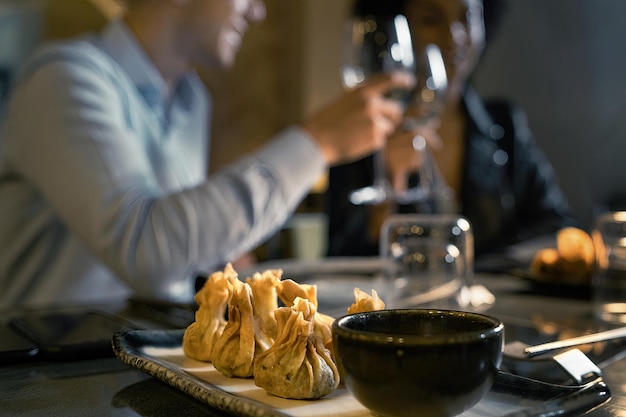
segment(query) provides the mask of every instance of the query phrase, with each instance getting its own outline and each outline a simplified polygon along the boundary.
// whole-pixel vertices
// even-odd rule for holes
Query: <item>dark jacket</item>
[[[519,108],[504,100],[484,100],[471,88],[464,93],[463,101],[467,118],[466,143],[460,201],[460,213],[469,219],[473,229],[476,255],[499,252],[510,245],[532,237],[552,233],[563,227],[576,224],[573,213],[558,183],[557,175],[544,153],[537,145],[528,125],[525,113]],[[347,197],[351,190],[371,184],[373,173],[372,156],[353,163],[331,168],[327,196],[327,213],[329,217],[328,256],[366,256],[378,254],[378,243],[367,236],[367,207],[351,205]],[[412,207],[399,207],[400,212],[415,211]]]

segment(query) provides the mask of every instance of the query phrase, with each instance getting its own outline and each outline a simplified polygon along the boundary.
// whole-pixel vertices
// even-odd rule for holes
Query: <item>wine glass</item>
[[[408,131],[416,130],[425,125],[438,116],[443,108],[448,86],[448,80],[442,55],[439,47],[435,44],[426,44],[416,55],[416,85],[407,101],[404,115],[403,128]],[[418,167],[419,183],[415,186],[404,191],[396,193],[395,199],[399,204],[414,204],[449,197],[448,188],[440,174],[435,161],[427,145],[426,139],[417,133],[413,140],[413,146],[420,162]]]
[[[374,74],[399,70],[415,73],[414,51],[408,21],[402,13],[385,15],[365,14],[361,16],[355,16],[349,23],[345,39],[344,60],[341,73],[345,88],[353,88]],[[352,204],[377,204],[393,198],[394,194],[391,184],[387,177],[384,149],[374,153],[374,180],[372,185],[352,191],[349,197]],[[405,101],[410,95],[410,91],[397,89],[389,92],[388,96],[401,102]]]

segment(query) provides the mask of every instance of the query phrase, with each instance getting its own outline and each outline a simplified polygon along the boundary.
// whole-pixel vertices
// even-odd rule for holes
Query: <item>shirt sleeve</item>
[[[326,168],[320,149],[303,130],[293,127],[279,134],[265,147],[193,186],[171,191],[160,188],[148,154],[124,125],[128,115],[120,101],[120,82],[99,67],[65,60],[47,64],[34,72],[21,85],[11,105],[11,121],[8,131],[12,137],[10,149],[15,168],[41,195],[55,216],[88,247],[94,255],[141,296],[167,298],[161,291],[187,279],[189,273],[217,266],[256,246],[283,224]]]

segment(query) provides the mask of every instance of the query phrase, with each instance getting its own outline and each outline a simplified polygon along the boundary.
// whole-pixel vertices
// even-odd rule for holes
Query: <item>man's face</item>
[[[179,44],[187,53],[192,65],[198,65],[208,67],[226,68],[232,66],[250,23],[262,21],[265,17],[265,6],[263,0],[188,0],[182,11],[182,17]]]
[[[484,48],[484,26],[482,10],[482,0],[410,0],[407,4],[407,15],[416,45],[436,44],[441,48],[449,79],[464,82],[473,69]]]

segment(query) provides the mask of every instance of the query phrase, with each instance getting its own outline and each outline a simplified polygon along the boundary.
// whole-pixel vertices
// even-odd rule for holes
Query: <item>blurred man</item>
[[[192,276],[208,273],[253,248],[281,227],[328,165],[357,159],[380,147],[401,120],[401,108],[382,96],[390,88],[408,88],[413,80],[405,74],[383,75],[338,98],[302,124],[281,132],[264,147],[207,178],[209,96],[192,69],[197,66],[227,69],[232,65],[249,25],[264,20],[266,10],[262,0],[128,0],[126,14],[106,27],[101,33],[45,46],[25,65],[7,109],[0,138],[0,311],[18,307],[120,300],[130,296],[188,302],[193,296]]]

